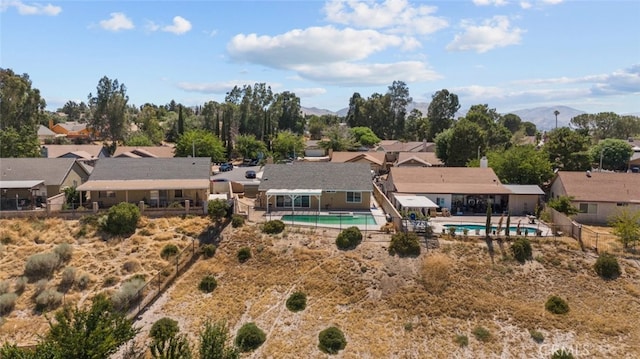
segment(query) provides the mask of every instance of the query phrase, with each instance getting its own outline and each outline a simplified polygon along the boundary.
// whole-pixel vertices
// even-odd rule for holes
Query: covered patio
[[[311,203],[310,197],[316,198],[317,204],[317,209],[319,213],[321,209],[321,205],[322,189],[270,189],[266,191],[266,212],[270,214],[270,209],[271,199],[274,198],[275,200],[274,206],[280,209],[291,206],[291,211],[294,212],[296,208],[296,204],[300,209],[310,209]],[[278,205],[278,197],[281,198],[282,205]]]
[[[415,195],[396,195],[394,197],[397,203],[396,207],[402,212],[412,212],[420,214],[423,216],[430,216],[430,209],[437,209],[438,205],[425,196]]]

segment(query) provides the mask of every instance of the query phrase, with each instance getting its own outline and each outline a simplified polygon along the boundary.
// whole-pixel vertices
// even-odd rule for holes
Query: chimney
[[[53,127],[53,120],[51,117],[49,120],[49,129],[52,129]]]
[[[483,156],[480,160],[480,168],[488,168],[488,160],[486,156]]]

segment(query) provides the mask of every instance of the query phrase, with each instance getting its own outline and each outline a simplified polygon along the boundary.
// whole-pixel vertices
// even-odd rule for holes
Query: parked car
[[[245,172],[245,177],[248,179],[255,179],[256,177],[256,172],[252,170],[249,170]]]
[[[224,163],[218,167],[221,172],[230,171],[233,169],[233,164],[231,163]]]

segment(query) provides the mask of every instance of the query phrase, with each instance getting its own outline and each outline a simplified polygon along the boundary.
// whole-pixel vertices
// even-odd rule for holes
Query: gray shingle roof
[[[89,181],[132,180],[164,180],[209,179],[211,172],[211,163],[210,158],[103,158],[98,160],[90,176]]]
[[[372,187],[371,168],[369,164],[363,163],[338,163],[324,162],[322,163],[308,163],[276,164],[266,165],[264,171],[259,187],[259,191],[265,191],[271,189],[315,189],[345,191],[371,191]]]
[[[43,180],[46,185],[61,185],[75,163],[75,159],[71,158],[0,158],[0,180],[5,181],[28,180]]]

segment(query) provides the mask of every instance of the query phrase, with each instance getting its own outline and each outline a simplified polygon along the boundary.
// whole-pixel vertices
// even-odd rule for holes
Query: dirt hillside
[[[493,263],[482,241],[440,240],[438,249],[425,251],[417,258],[399,258],[387,254],[389,235],[373,234],[353,251],[339,251],[334,244],[337,231],[287,228],[284,233],[273,236],[262,234],[255,224],[235,229],[228,226],[214,258],[200,260],[184,274],[156,305],[152,316],[166,316],[178,320],[183,331],[195,339],[204,319],[226,320],[233,334],[244,323],[253,322],[267,333],[267,340],[258,350],[244,356],[254,358],[327,358],[318,348],[318,332],[334,324],[346,334],[347,346],[336,358],[548,358],[558,348],[567,348],[578,358],[640,357],[640,328],[633,313],[640,313],[640,270],[636,262],[622,259],[623,276],[613,281],[600,280],[593,271],[594,254],[580,252],[571,239],[555,241],[543,239],[533,242],[534,259],[523,265],[510,258],[508,244],[497,246]],[[23,248],[27,245],[46,251],[62,240],[74,243],[74,254],[70,264],[91,273],[94,279],[92,288],[71,294],[80,301],[96,291],[103,290],[101,278],[112,275],[120,279],[136,274],[123,271],[123,263],[134,257],[140,262],[140,271],[151,275],[166,263],[158,255],[164,243],[173,242],[183,247],[206,226],[206,221],[195,218],[189,222],[166,220],[147,220],[131,238],[115,243],[75,236],[81,225],[76,221],[48,220],[40,230],[41,244],[32,244],[34,234],[12,229],[9,235],[24,245],[6,244],[1,248],[0,279],[14,280],[24,270],[24,258],[36,250]],[[42,314],[34,313],[26,291],[0,328],[0,341],[31,342],[44,321]],[[552,315],[543,306],[550,295],[557,295],[567,300],[571,309],[566,315]],[[307,309],[293,314],[285,306],[286,298],[296,290],[307,293]],[[204,294],[197,289],[200,278],[213,273],[219,285],[212,293]],[[252,258],[242,264],[236,258],[240,247],[251,247]],[[485,341],[478,340],[473,334],[480,326],[490,333]],[[533,340],[530,331],[538,331],[544,338],[541,344]],[[14,225],[4,221],[0,226],[3,230]],[[22,223],[20,227],[33,228],[32,224]],[[460,346],[466,336],[469,345]]]

